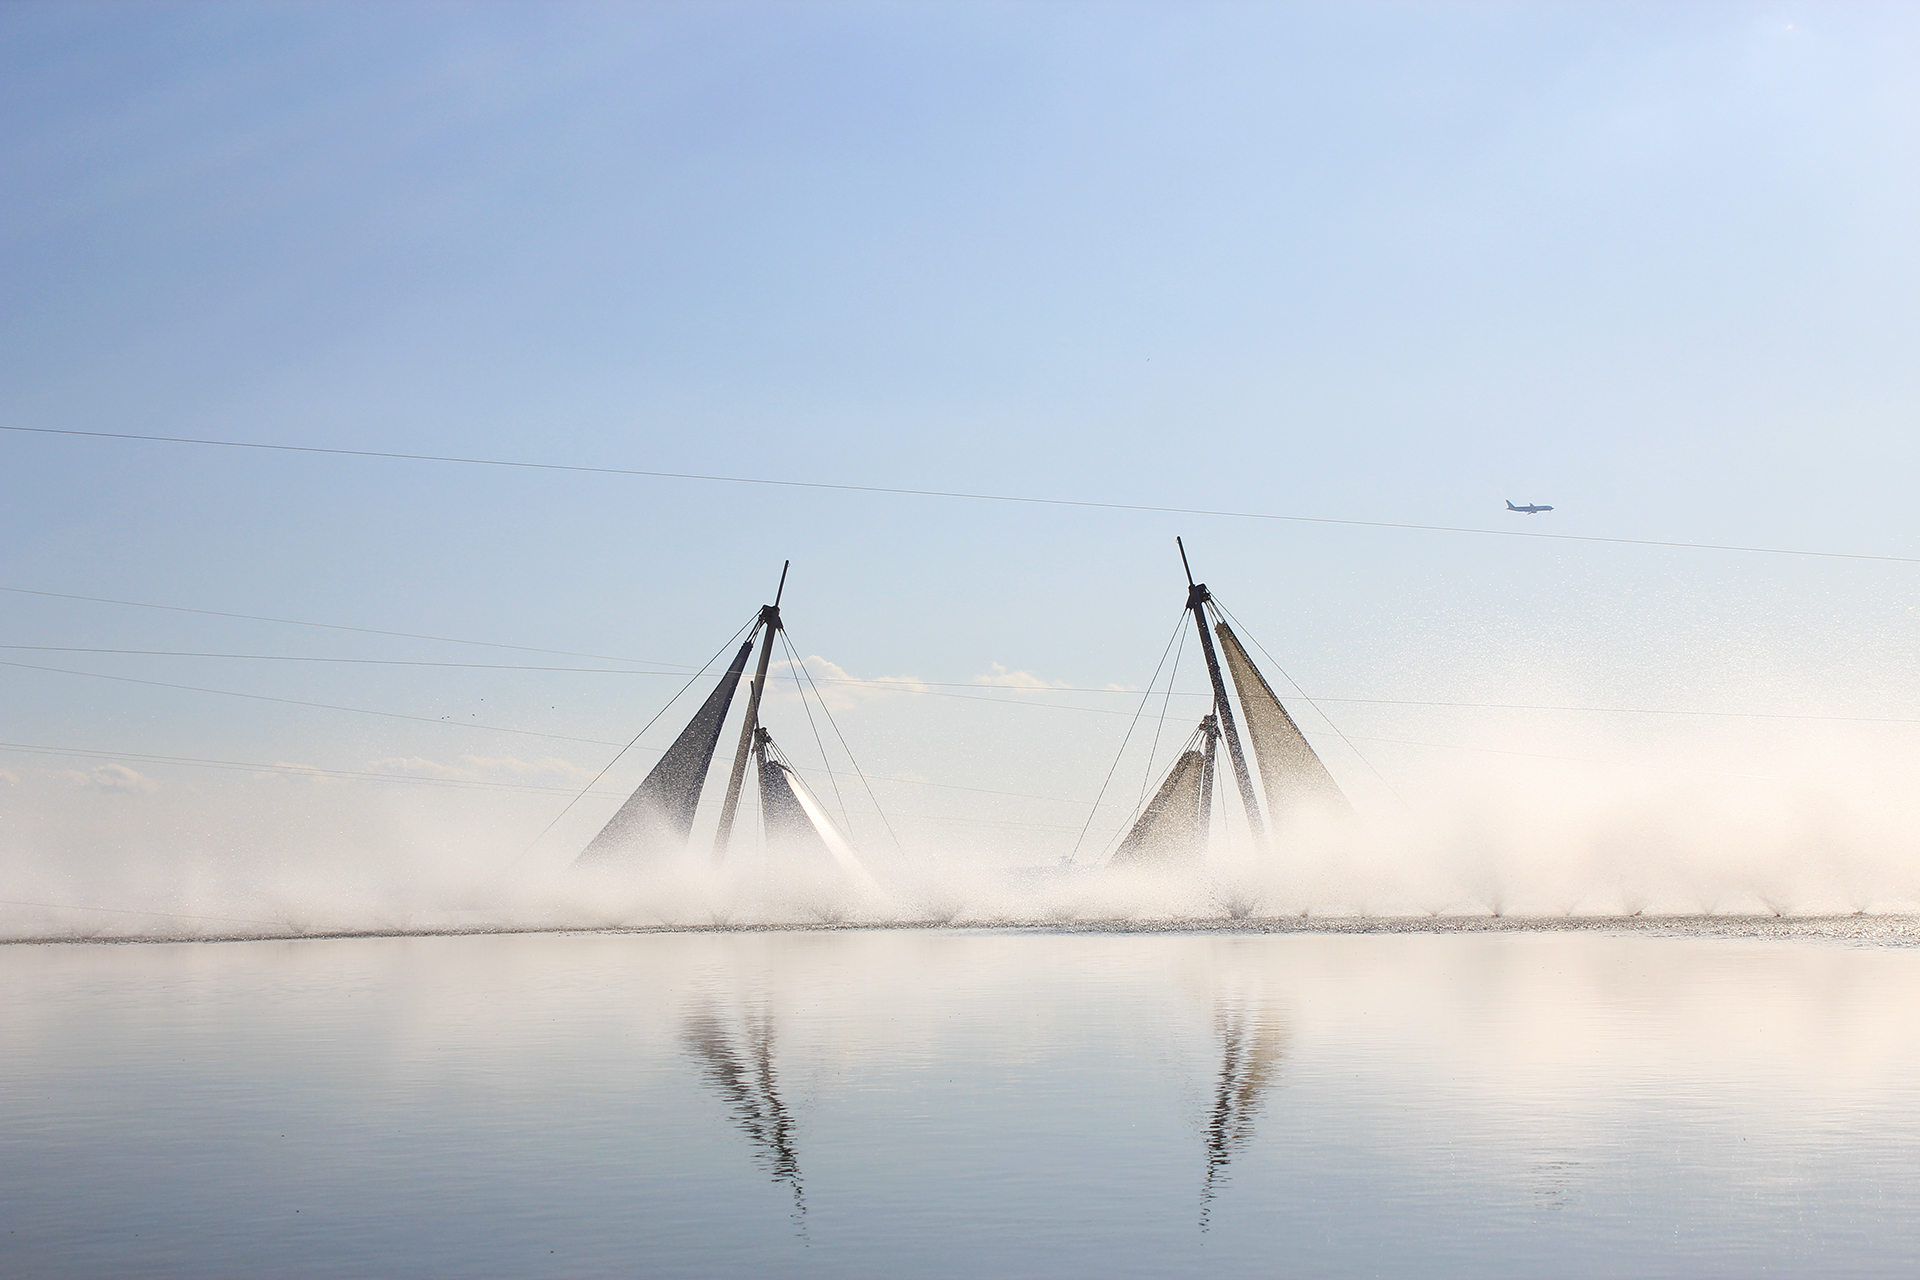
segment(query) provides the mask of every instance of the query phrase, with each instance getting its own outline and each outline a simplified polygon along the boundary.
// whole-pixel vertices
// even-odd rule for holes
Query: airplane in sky
[[[1550,505],[1540,505],[1530,504],[1523,506],[1517,506],[1507,499],[1506,505],[1508,510],[1529,515],[1555,509]]]

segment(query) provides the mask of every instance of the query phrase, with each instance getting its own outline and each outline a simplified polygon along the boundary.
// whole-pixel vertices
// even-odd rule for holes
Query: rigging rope
[[[1110,784],[1141,714],[1151,697],[1152,688],[1186,622],[1186,610],[1183,605],[1174,633],[1170,635],[1148,686],[1135,710],[1119,749],[1096,797],[1085,824],[1068,855],[1062,861],[1063,867],[1072,865],[1098,810],[1105,792]]]
[[[1154,739],[1149,751],[1138,804],[1144,804],[1153,775],[1154,760],[1157,753],[1157,745],[1164,727],[1180,661],[1183,655],[1186,632],[1183,626],[1180,630],[1180,641],[1174,655],[1173,667],[1169,674],[1169,681],[1163,700],[1162,708],[1156,727]]]
[[[824,768],[827,772],[845,830],[851,836],[853,828],[836,778],[807,700],[806,686],[802,685],[798,689],[801,704],[816,742]],[[797,668],[805,670],[783,626],[780,633],[781,644],[788,654],[788,661]],[[819,698],[816,688],[814,697]],[[823,713],[826,708],[822,699]]]
[[[815,698],[819,701],[823,714],[832,728],[855,773],[860,779],[897,852],[905,852],[893,828],[885,810],[880,806],[866,774],[858,764],[837,722],[813,683],[813,677],[802,662],[799,671],[814,691]],[[788,645],[790,653],[797,653],[788,639]]]

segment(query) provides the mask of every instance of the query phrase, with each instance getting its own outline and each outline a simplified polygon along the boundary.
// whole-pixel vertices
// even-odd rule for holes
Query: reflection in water
[[[1215,1033],[1222,1055],[1213,1100],[1207,1119],[1205,1172],[1201,1194],[1199,1224],[1202,1232],[1209,1228],[1212,1201],[1227,1178],[1230,1161],[1251,1142],[1255,1122],[1284,1056],[1284,1038],[1278,1018],[1266,1002],[1243,997],[1215,997]]]
[[[775,1021],[763,995],[757,1003],[741,1006],[711,996],[682,1017],[681,1040],[698,1065],[704,1083],[730,1105],[732,1123],[749,1137],[754,1160],[768,1170],[773,1181],[791,1189],[797,1233],[805,1237],[807,1209],[793,1117],[781,1095],[775,1059]],[[1214,1040],[1219,1056],[1211,1099],[1205,1114],[1205,1168],[1200,1196],[1199,1225],[1202,1232],[1210,1230],[1213,1202],[1230,1179],[1230,1164],[1252,1141],[1256,1124],[1286,1056],[1285,1020],[1266,990],[1217,992],[1212,999]]]
[[[1738,939],[1706,934],[1268,935],[878,932],[463,937],[148,947],[0,947],[0,1276],[386,1276],[414,1257],[442,1276],[648,1276],[649,1280],[1170,1276],[1263,1280],[1278,1274],[1504,1280],[1543,1276],[1902,1276],[1920,1251],[1920,922],[1861,922],[1846,939]]]
[[[804,1235],[806,1207],[803,1184],[795,1146],[794,1121],[780,1095],[773,1058],[774,1035],[772,1017],[765,1007],[728,1017],[716,1002],[710,1001],[684,1018],[682,1041],[701,1063],[704,1078],[731,1106],[735,1124],[750,1138],[755,1159],[767,1167],[774,1181],[789,1186],[793,1196],[797,1226]]]
[[[1569,1202],[1569,1194],[1581,1171],[1581,1161],[1560,1159],[1536,1161],[1530,1169],[1535,1206],[1542,1210],[1552,1212],[1565,1209]]]

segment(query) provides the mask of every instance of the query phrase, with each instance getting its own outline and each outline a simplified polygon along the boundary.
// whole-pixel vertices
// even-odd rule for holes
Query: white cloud
[[[502,772],[520,776],[556,775],[583,781],[590,780],[594,775],[593,771],[581,767],[559,757],[548,757],[533,761],[525,761],[514,758],[487,758],[468,755],[461,759],[474,770]]]
[[[396,757],[369,761],[366,767],[368,771],[376,773],[404,774],[438,779],[471,781],[480,779],[479,773],[472,768],[442,763],[422,757],[400,758]]]
[[[161,789],[156,781],[126,766],[118,764],[104,764],[87,771],[71,770],[61,771],[61,776],[76,785],[92,789],[133,794],[150,794]]]
[[[338,785],[342,780],[330,776],[316,766],[286,762],[275,762],[273,769],[256,771],[252,776],[257,780],[281,780],[310,783],[316,785]]]
[[[855,677],[837,664],[818,655],[808,655],[801,664],[812,679],[822,699],[830,709],[841,710],[880,698],[909,693],[926,692],[925,682],[910,676]],[[787,678],[772,684],[769,692],[789,693],[797,688],[795,682],[801,675],[799,668],[789,660],[775,664]]]
[[[975,683],[992,686],[1031,689],[1055,689],[1069,687],[1065,681],[1047,681],[1025,670],[1010,670],[1003,664],[994,662],[991,672],[974,677]]]
[[[975,683],[987,686],[1037,690],[1056,690],[1074,688],[1067,681],[1045,679],[1025,670],[1010,670],[1003,664],[995,662],[990,672],[973,678]],[[1102,692],[1140,692],[1137,686],[1109,682],[1098,687]]]
[[[397,757],[370,761],[366,767],[370,772],[409,775],[443,780],[476,781],[498,780],[503,777],[585,781],[592,779],[592,772],[559,757],[548,757],[531,761],[508,757],[485,757],[465,755],[458,764],[444,763],[422,757]]]

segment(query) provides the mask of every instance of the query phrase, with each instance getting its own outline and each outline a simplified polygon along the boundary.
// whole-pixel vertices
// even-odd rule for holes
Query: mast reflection
[[[748,1136],[755,1161],[767,1169],[774,1182],[788,1186],[793,1196],[795,1217],[804,1235],[806,1204],[796,1146],[794,1119],[781,1098],[773,1055],[775,1041],[772,1016],[764,1007],[727,1016],[717,1003],[711,1002],[687,1015],[682,1028],[682,1041],[700,1064],[703,1078],[730,1106],[734,1125]]]
[[[1220,1047],[1220,1066],[1206,1128],[1206,1167],[1200,1199],[1199,1227],[1208,1231],[1212,1204],[1228,1179],[1229,1163],[1252,1141],[1254,1126],[1285,1057],[1285,1036],[1279,1019],[1264,1001],[1215,997],[1215,1035]]]

